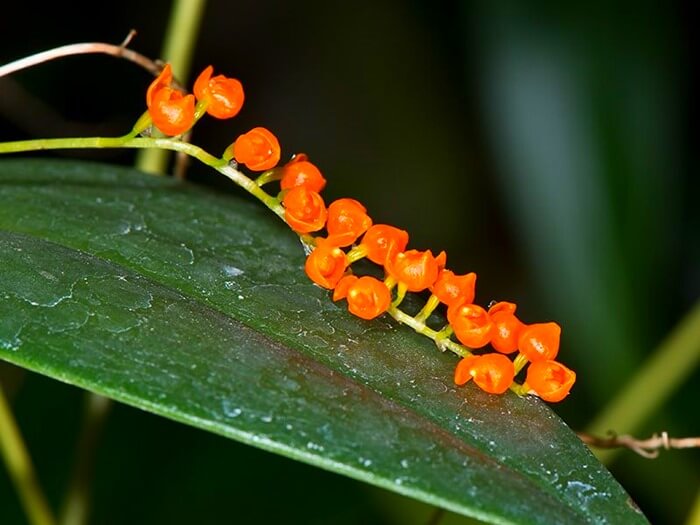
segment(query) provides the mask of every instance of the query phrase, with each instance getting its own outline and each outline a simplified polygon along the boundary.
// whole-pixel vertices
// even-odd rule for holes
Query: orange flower
[[[515,373],[514,365],[508,358],[501,354],[493,353],[476,356],[469,356],[461,360],[458,364],[455,370],[455,383],[461,386],[473,378],[476,384],[483,390],[489,393],[496,394],[502,394],[510,387],[513,382]]]
[[[254,171],[264,171],[275,167],[279,161],[281,153],[281,149],[278,140],[272,132],[263,127],[256,127],[237,138],[233,145],[233,156],[238,163],[246,165],[250,169]]]
[[[368,229],[363,238],[360,245],[365,247],[369,259],[377,264],[384,265],[391,247],[392,253],[403,252],[408,244],[409,237],[407,232],[392,226],[381,224],[375,224]]]
[[[557,323],[552,322],[526,325],[518,338],[518,348],[523,355],[532,363],[543,361],[552,360],[556,358],[559,349],[561,329]]]
[[[354,275],[345,275],[339,281],[334,289],[332,300],[335,302],[339,300],[343,299],[347,297],[349,287],[355,283],[358,279],[358,277]]]
[[[437,257],[433,256],[431,250],[424,251],[411,250],[397,253],[390,257],[387,257],[385,266],[387,273],[399,283],[405,284],[407,290],[413,292],[418,292],[426,289],[433,285],[437,279],[439,270],[444,266],[446,259],[446,255],[444,251],[440,253]]]
[[[465,385],[468,381],[472,379],[472,374],[471,372],[474,365],[478,360],[479,356],[474,355],[470,355],[465,357],[459,361],[455,369],[454,378],[454,383],[459,386]]]
[[[389,290],[383,282],[371,276],[363,276],[356,280],[348,287],[347,292],[348,310],[353,314],[363,319],[370,320],[375,318],[387,311],[391,302],[391,295]]]
[[[332,202],[328,208],[328,218],[326,226],[329,236],[334,238],[337,246],[349,246],[372,225],[372,221],[366,212],[366,208],[356,200],[348,198],[342,198]]]
[[[164,134],[170,136],[176,136],[185,132],[191,128],[194,123],[194,113],[195,109],[194,96],[190,94],[184,95],[180,92],[174,89],[167,87],[161,87],[149,95],[150,103],[148,110],[154,125]]]
[[[285,208],[285,219],[292,229],[298,233],[308,233],[320,230],[324,227],[326,221],[327,213],[324,201],[318,193],[303,186],[298,186],[288,191],[285,195],[283,200],[283,204]]]
[[[304,185],[312,190],[320,193],[326,185],[326,181],[318,168],[313,164],[305,159],[303,155],[304,160],[293,160],[285,165],[282,169],[282,178],[280,182],[281,190],[287,190],[299,186]]]
[[[193,90],[198,101],[206,103],[206,112],[210,115],[216,118],[223,119],[234,117],[240,110],[244,101],[244,94],[242,85],[238,80],[221,75],[218,75],[212,78],[213,68],[210,64],[196,79]]]
[[[443,269],[439,272],[436,282],[431,288],[431,292],[443,303],[449,306],[462,298],[468,303],[474,302],[475,292],[476,274],[472,272],[465,275],[457,276],[451,271]]]
[[[515,303],[503,302],[499,302],[490,307],[488,312],[490,317],[494,324],[494,329],[491,341],[493,348],[499,352],[505,354],[509,354],[517,350],[519,337],[525,326],[514,314],[516,307]]]
[[[152,81],[147,90],[146,97],[147,107],[152,106],[153,97],[156,92],[163,88],[170,88],[172,84],[172,78],[173,78],[171,66],[168,62],[157,77]]]
[[[308,277],[315,283],[322,287],[329,289],[333,289],[341,278],[348,266],[348,260],[346,254],[339,248],[320,242],[306,259],[305,267],[305,271]]]
[[[481,307],[477,305],[468,303],[463,299],[449,306],[447,314],[448,320],[458,339],[466,346],[470,348],[480,348],[489,343],[492,335],[494,326],[487,312]]]
[[[565,366],[553,360],[545,360],[531,363],[527,372],[526,382],[539,397],[548,402],[558,402],[565,398],[569,393],[576,379],[576,374]]]

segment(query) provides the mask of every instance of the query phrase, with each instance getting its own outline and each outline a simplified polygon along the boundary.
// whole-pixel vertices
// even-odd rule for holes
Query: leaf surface
[[[430,341],[387,318],[369,322],[354,318],[308,281],[303,272],[304,252],[295,236],[261,205],[175,181],[110,166],[72,162],[12,160],[0,163],[0,358],[157,414],[494,523],[647,523],[627,494],[560,419],[538,399],[487,395],[470,385],[456,389],[451,380],[456,358],[439,352]]]

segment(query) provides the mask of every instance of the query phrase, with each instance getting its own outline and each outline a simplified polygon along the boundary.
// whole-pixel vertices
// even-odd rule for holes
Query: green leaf
[[[471,385],[456,389],[451,380],[455,357],[439,352],[430,341],[388,319],[367,322],[354,318],[328,298],[328,293],[310,284],[303,273],[303,251],[296,237],[261,205],[219,195],[171,179],[151,177],[121,168],[82,163],[15,160],[0,164],[0,358],[155,413],[462,513],[495,523],[647,523],[623,489],[556,415],[537,399],[486,395]]]

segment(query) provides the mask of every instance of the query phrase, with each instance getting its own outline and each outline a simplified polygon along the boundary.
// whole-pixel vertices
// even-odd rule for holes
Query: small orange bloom
[[[194,97],[192,94],[184,95],[180,92],[174,89],[167,87],[163,87],[152,93],[148,110],[154,125],[164,134],[170,136],[176,136],[185,132],[191,128],[194,123],[194,112],[195,108]]]
[[[375,318],[387,311],[391,302],[391,295],[389,290],[383,282],[371,276],[363,276],[358,279],[349,286],[347,292],[348,310],[353,314],[363,319],[370,320]]]
[[[396,253],[392,256],[387,258],[385,267],[388,274],[398,282],[403,283],[408,291],[414,292],[418,292],[426,289],[433,285],[437,279],[439,271],[444,266],[446,259],[446,255],[444,251],[440,253],[437,257],[433,256],[431,251],[427,250],[422,252],[417,250],[408,250],[408,251]]]
[[[308,277],[315,283],[327,289],[333,289],[338,283],[348,266],[348,260],[346,254],[340,248],[321,243],[316,246],[316,247],[306,259],[305,267],[305,271]]]
[[[296,160],[296,158],[285,165],[282,169],[282,178],[280,182],[281,190],[287,190],[299,186],[304,185],[313,190],[320,193],[326,185],[326,181],[318,168],[313,164],[306,160]]]
[[[461,360],[458,364],[455,371],[455,383],[461,386],[473,378],[476,384],[483,390],[489,393],[496,394],[502,394],[510,387],[513,382],[515,373],[513,362],[503,355],[495,353],[491,353],[477,356],[469,356]]]
[[[221,75],[218,75],[212,78],[213,68],[210,64],[196,79],[193,90],[198,101],[207,101],[206,112],[210,115],[216,118],[223,119],[234,117],[240,110],[244,101],[244,94],[242,84],[238,80]]]
[[[509,354],[517,350],[519,337],[525,326],[514,314],[516,307],[515,303],[503,302],[498,302],[491,307],[488,312],[490,317],[494,324],[494,329],[491,341],[493,348],[499,352],[505,354]]]
[[[448,270],[442,269],[439,273],[436,282],[431,288],[431,292],[443,303],[449,306],[462,298],[468,303],[473,303],[475,295],[475,286],[477,275],[473,272],[459,276]]]
[[[474,355],[470,355],[465,357],[459,361],[455,369],[454,377],[454,381],[456,385],[461,386],[465,384],[472,379],[472,374],[471,372],[474,365],[478,360],[478,356]]]
[[[275,167],[279,161],[281,153],[281,149],[278,140],[272,132],[263,127],[257,127],[238,137],[233,145],[233,156],[238,163],[246,165],[250,169],[254,171],[264,171]]]
[[[328,213],[322,197],[314,191],[309,189],[305,186],[298,186],[285,193],[282,203],[284,206],[284,218],[292,229],[298,233],[308,233],[317,231],[325,226]]]
[[[350,286],[354,284],[358,279],[358,277],[354,275],[345,275],[339,281],[334,289],[332,300],[335,302],[342,299],[346,298]]]
[[[329,236],[335,238],[339,246],[348,246],[353,243],[372,225],[372,219],[366,214],[366,209],[361,203],[356,200],[348,198],[341,198],[330,204],[328,208],[328,218],[326,226]]]
[[[481,307],[477,305],[469,303],[464,300],[461,300],[448,307],[447,318],[455,334],[462,344],[470,348],[480,348],[488,344],[491,339],[494,326],[487,312]]]
[[[367,251],[367,256],[371,261],[381,265],[385,264],[390,248],[395,252],[403,252],[408,244],[409,237],[406,231],[384,224],[375,224],[369,228],[363,237],[361,245],[366,247]]]
[[[303,186],[299,186],[292,189],[287,192],[284,197],[283,202],[285,209],[285,220],[296,233],[308,233],[320,230],[324,227],[327,216],[327,212],[324,201],[318,193]]]
[[[527,373],[526,382],[539,397],[548,402],[558,402],[565,398],[569,393],[576,379],[576,374],[565,366],[553,360],[537,361],[530,364]]]
[[[540,361],[554,360],[558,353],[560,341],[561,328],[557,323],[551,322],[526,325],[519,336],[518,344],[518,348],[523,355],[532,363]]]
[[[152,82],[147,89],[146,98],[147,105],[149,109],[152,104],[154,94],[162,88],[170,88],[172,84],[172,78],[173,78],[171,66],[168,62],[159,74]]]

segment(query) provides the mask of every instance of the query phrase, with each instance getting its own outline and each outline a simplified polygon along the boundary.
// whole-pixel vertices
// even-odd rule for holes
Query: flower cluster
[[[168,136],[177,136],[187,132],[204,113],[219,119],[226,119],[234,117],[241,109],[244,99],[244,94],[242,86],[238,80],[220,75],[212,77],[213,67],[209,66],[199,75],[195,82],[193,90],[194,94],[184,94],[173,84],[173,76],[170,64],[166,64],[159,76],[151,83],[147,91],[146,100],[148,109],[147,113],[154,126],[164,134]]]
[[[407,231],[385,224],[374,224],[363,205],[354,199],[343,198],[333,202],[326,208],[317,190],[307,186],[305,180],[298,180],[298,185],[282,191],[288,223],[298,233],[307,233],[325,228],[327,235],[317,237],[315,249],[307,257],[305,270],[309,278],[319,286],[333,290],[333,301],[345,299],[351,313],[364,319],[373,319],[385,313],[401,318],[406,315],[398,309],[407,292],[430,292],[424,307],[409,324],[417,331],[434,339],[441,348],[449,348],[464,357],[456,366],[454,381],[459,386],[472,380],[487,393],[501,394],[511,388],[519,393],[533,393],[550,402],[560,401],[568,394],[575,380],[575,373],[555,360],[559,349],[560,327],[555,322],[526,324],[515,315],[516,305],[509,302],[496,302],[486,309],[474,303],[476,274],[472,272],[460,276],[446,268],[446,254],[407,248],[409,237]],[[363,257],[383,267],[385,278],[380,280],[370,276],[356,276],[350,265]],[[448,323],[438,331],[427,326],[428,320],[439,304],[445,305]],[[514,379],[529,362],[525,383],[517,386]],[[489,346],[495,351],[476,355],[471,351]],[[303,228],[298,227],[299,217],[303,217]],[[461,346],[450,339],[455,336]],[[507,358],[511,354],[515,354],[515,360]]]
[[[560,401],[568,394],[575,380],[575,373],[555,360],[559,349],[560,327],[555,322],[525,324],[515,315],[516,305],[509,302],[496,302],[486,309],[474,303],[476,274],[472,272],[460,276],[446,268],[446,255],[444,251],[435,256],[431,251],[407,250],[409,236],[406,231],[386,224],[374,224],[365,207],[355,199],[341,198],[326,206],[320,192],[326,182],[319,170],[304,157],[303,161],[294,159],[280,169],[282,198],[286,220],[292,229],[301,234],[325,230],[327,235],[315,237],[315,247],[306,259],[305,270],[308,277],[319,286],[333,291],[333,301],[346,299],[349,312],[368,321],[386,313],[395,313],[407,292],[430,292],[425,308],[413,318],[412,326],[418,331],[434,338],[442,347],[453,334],[460,343],[463,357],[456,367],[454,380],[457,385],[463,385],[471,379],[486,392],[500,394],[512,387],[520,393],[533,393],[550,402]],[[355,275],[351,268],[352,262],[365,258],[383,267],[385,279]],[[448,324],[438,332],[425,325],[433,312],[442,303],[447,309]],[[515,385],[515,376],[530,362],[524,385]],[[470,351],[490,345],[494,352],[475,355]],[[514,360],[507,358],[508,354],[517,354]]]
[[[321,194],[327,182],[318,167],[304,154],[298,154],[280,167],[281,147],[275,135],[266,128],[257,127],[239,136],[224,152],[222,160],[245,166],[255,172],[263,172],[253,184],[265,202],[272,200],[278,209],[281,203],[285,222],[313,248],[305,261],[305,273],[316,285],[332,291],[332,301],[345,300],[350,313],[368,321],[387,314],[434,340],[440,349],[452,351],[462,357],[455,368],[454,381],[459,386],[471,380],[487,393],[501,394],[510,389],[519,394],[534,394],[547,401],[558,402],[566,397],[575,381],[575,373],[557,361],[561,328],[554,322],[526,324],[516,316],[516,304],[509,302],[494,302],[485,308],[475,303],[476,273],[459,275],[446,268],[445,251],[435,255],[429,250],[407,249],[410,237],[406,231],[387,224],[375,224],[362,203],[350,198],[340,198],[327,206]],[[244,98],[241,82],[221,75],[212,78],[213,69],[210,65],[199,76],[194,85],[194,95],[184,94],[174,87],[170,67],[166,66],[147,90],[147,124],[151,123],[165,135],[176,136],[185,133],[205,112],[217,118],[231,118],[240,111]],[[398,308],[408,292],[427,294],[427,301],[419,313],[412,317]],[[351,266],[360,259],[366,259],[383,268],[384,280],[367,275],[356,275]],[[428,325],[440,316],[432,315],[441,304],[446,308],[447,324],[435,330]],[[259,189],[271,181],[280,181],[280,190],[275,198]],[[514,381],[522,370],[525,379],[521,385]],[[488,346],[494,351],[473,353]]]

